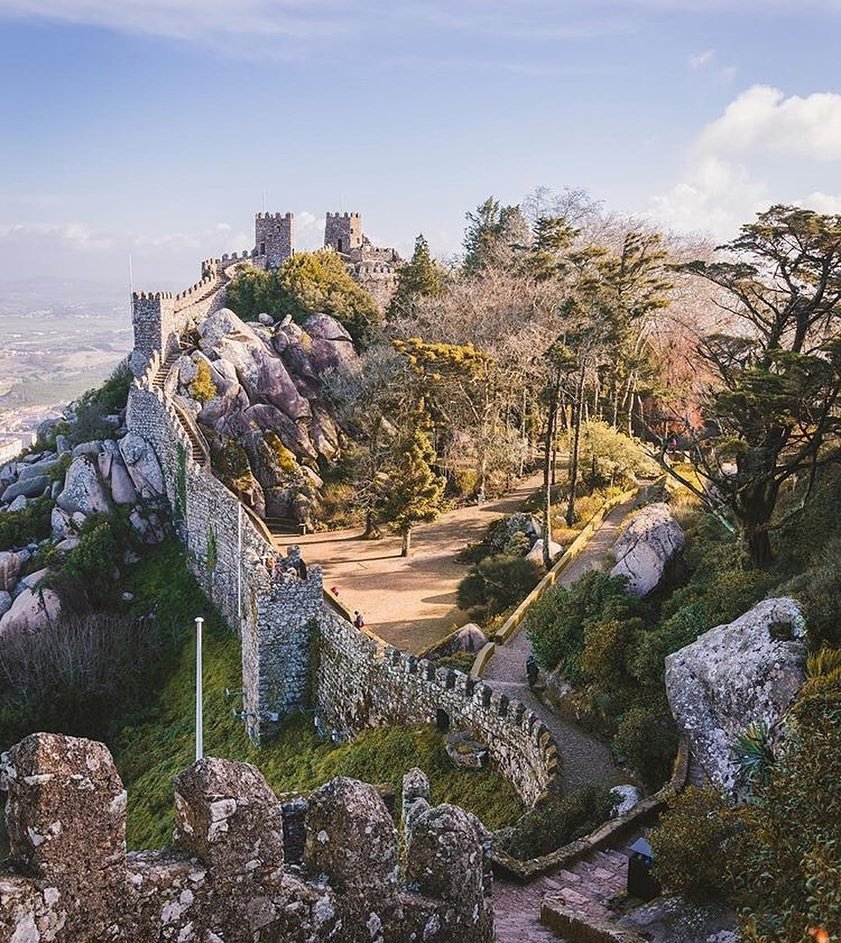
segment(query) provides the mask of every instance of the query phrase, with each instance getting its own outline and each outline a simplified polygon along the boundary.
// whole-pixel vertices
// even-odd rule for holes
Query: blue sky
[[[371,237],[407,251],[421,230],[441,256],[459,249],[465,213],[490,193],[514,203],[537,185],[583,187],[613,210],[652,216],[675,229],[708,231],[723,240],[753,213],[775,201],[805,202],[825,212],[841,212],[841,0],[356,0],[0,0],[0,283],[41,275],[92,278],[112,286],[125,283],[129,253],[139,287],[176,287],[196,278],[199,258],[252,246],[252,217],[266,199],[268,209],[296,212],[301,248],[318,244],[325,210],[360,209]]]

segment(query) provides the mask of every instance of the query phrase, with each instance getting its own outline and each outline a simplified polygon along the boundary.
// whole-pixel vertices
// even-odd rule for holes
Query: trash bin
[[[640,838],[630,846],[631,853],[628,864],[627,889],[628,895],[647,902],[661,894],[661,886],[651,872],[654,858],[653,851],[648,841],[644,838]]]

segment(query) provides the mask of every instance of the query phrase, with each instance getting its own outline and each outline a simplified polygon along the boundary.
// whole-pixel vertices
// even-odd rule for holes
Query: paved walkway
[[[603,902],[621,891],[625,886],[627,858],[622,850],[604,854],[598,852],[569,869],[553,872],[524,886],[500,879],[495,884],[496,940],[500,943],[541,943],[558,939],[539,923],[540,904],[545,895],[562,895],[571,906],[601,915],[605,913]],[[615,765],[609,747],[548,709],[534,695],[528,685],[524,663],[532,648],[523,627],[505,645],[498,646],[485,671],[485,680],[494,687],[523,702],[540,716],[554,737],[561,760],[561,773],[565,792],[588,783],[616,785],[625,779]],[[610,552],[625,518],[636,505],[633,500],[612,509],[585,549],[561,574],[556,585],[568,585],[589,570],[606,568],[611,559]]]
[[[470,620],[468,614],[458,608],[456,600],[458,586],[470,566],[455,559],[468,543],[480,541],[492,521],[521,509],[523,502],[541,485],[542,475],[538,473],[520,481],[514,489],[499,499],[446,512],[434,523],[416,526],[412,533],[412,552],[408,558],[400,557],[401,541],[400,536],[389,536],[379,540],[363,540],[358,529],[310,534],[302,537],[284,536],[277,538],[278,546],[299,544],[307,562],[322,565],[326,590],[336,586],[342,602],[351,610],[361,611],[369,628],[390,643],[404,650],[418,653]]]
[[[629,838],[620,849],[594,853],[565,869],[558,869],[525,885],[497,878],[494,884],[495,938],[498,943],[557,943],[559,938],[539,922],[540,906],[545,896],[560,897],[566,905],[584,915],[606,919],[611,918],[607,903],[626,889],[628,853],[625,846],[634,839]]]

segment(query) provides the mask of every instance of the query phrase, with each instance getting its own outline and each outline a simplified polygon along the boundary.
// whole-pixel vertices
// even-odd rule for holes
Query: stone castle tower
[[[363,243],[363,234],[361,214],[357,212],[349,213],[341,213],[326,213],[324,247],[331,247],[341,254],[349,254],[352,250],[361,248]]]
[[[284,214],[278,213],[257,213],[255,219],[255,239],[257,255],[265,257],[265,265],[267,269],[276,269],[294,253],[294,217],[292,213],[288,212]]]

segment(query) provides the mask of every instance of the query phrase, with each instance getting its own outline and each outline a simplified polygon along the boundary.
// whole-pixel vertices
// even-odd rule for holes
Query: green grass
[[[216,627],[207,631],[204,647],[204,737],[206,754],[255,764],[276,792],[307,792],[339,774],[375,783],[390,783],[399,789],[405,771],[419,765],[431,778],[434,802],[453,802],[479,815],[490,828],[514,821],[523,809],[511,785],[494,771],[466,772],[450,768],[440,733],[430,726],[380,728],[365,732],[352,743],[337,747],[317,739],[310,716],[298,715],[289,722],[280,737],[258,750],[249,744],[242,722],[230,714],[235,701],[226,699],[224,689],[240,687],[240,652],[238,638]],[[168,843],[173,826],[172,777],[193,762],[193,727],[194,643],[186,645],[177,667],[158,702],[156,717],[143,725],[123,730],[115,760],[129,790],[128,841],[130,848],[159,847]]]
[[[185,568],[178,547],[170,546],[139,564],[130,587],[137,592],[136,613],[147,608],[151,599],[157,600],[157,619],[165,620],[168,634],[180,637],[167,677],[153,705],[122,730],[113,746],[117,766],[129,790],[128,841],[132,848],[158,847],[169,842],[173,825],[172,777],[193,762],[194,684],[195,645],[191,619],[200,614],[207,618],[203,651],[204,719],[205,754],[253,763],[260,769],[275,792],[308,792],[334,776],[346,775],[372,782],[393,784],[399,790],[404,772],[418,765],[431,777],[434,802],[454,802],[479,815],[492,829],[515,820],[523,809],[512,786],[495,771],[461,772],[450,767],[441,736],[432,726],[390,727],[367,731],[351,743],[338,747],[317,738],[311,716],[299,714],[290,720],[279,738],[256,750],[249,742],[242,722],[231,714],[242,705],[238,698],[227,699],[224,691],[242,688],[240,643],[216,612],[210,610]]]

